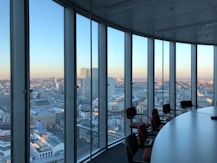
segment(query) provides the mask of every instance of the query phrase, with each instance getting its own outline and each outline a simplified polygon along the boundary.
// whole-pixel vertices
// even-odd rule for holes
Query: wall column
[[[154,82],[155,84],[154,77],[154,39],[152,38],[148,38],[148,112],[149,116],[151,116],[151,112],[154,107]]]
[[[12,134],[11,141],[11,161],[14,163],[22,163],[29,162],[30,156],[30,145],[29,134],[30,136],[29,127],[29,119],[30,107],[29,102],[30,98],[29,73],[29,5],[28,0],[11,0],[10,3],[10,24],[11,46],[11,109],[12,107],[11,118],[12,126],[11,130]]]
[[[169,94],[170,99],[169,101],[172,109],[176,110],[176,43],[174,42],[170,42],[170,75],[169,79],[170,83],[170,96]],[[176,116],[176,112],[175,110],[175,114]]]
[[[64,91],[65,89],[65,108],[64,112],[65,118],[64,128],[65,132],[65,150],[64,155],[65,153],[64,159],[66,163],[76,162],[76,154],[77,144],[76,137],[77,133],[76,128],[76,109],[77,99],[76,95],[77,91],[76,70],[76,35],[75,37],[76,29],[76,16],[73,8],[69,7],[65,7],[64,10],[64,74],[65,80],[64,87],[65,85]]]
[[[125,52],[125,107],[124,109],[128,108],[132,106],[132,74],[132,37],[131,33],[126,33],[125,31],[125,46],[124,44]],[[129,135],[131,131],[129,127],[129,126],[131,122],[130,120],[126,118],[126,114],[125,113],[126,124],[125,122],[126,130],[126,135]]]
[[[193,105],[196,105],[197,107],[197,46],[196,44],[192,44],[191,47],[191,79],[192,77],[191,82],[191,98]]]
[[[108,138],[107,129],[108,131],[107,124],[107,91],[108,87],[107,78],[107,27],[105,24],[101,23],[99,23],[98,26],[98,43],[99,69],[99,93],[99,124],[100,122],[99,129],[99,146],[100,148],[104,148],[107,146],[108,142]]]

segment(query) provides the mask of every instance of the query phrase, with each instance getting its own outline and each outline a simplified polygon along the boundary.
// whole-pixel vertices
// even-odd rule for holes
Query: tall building
[[[98,84],[99,80],[98,75],[98,68],[92,68],[92,96],[93,100],[98,97]]]
[[[116,79],[112,77],[109,77],[108,80],[108,96],[112,96],[116,94],[115,90],[116,84]]]
[[[90,77],[90,70],[87,68],[81,68],[80,75],[81,78],[86,78]]]

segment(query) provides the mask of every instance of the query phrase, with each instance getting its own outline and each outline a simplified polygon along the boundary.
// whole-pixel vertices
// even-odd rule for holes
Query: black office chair
[[[160,123],[166,123],[167,121],[166,120],[166,116],[161,114],[159,114],[158,109],[154,108],[153,110],[152,108],[152,118],[155,114],[157,117],[158,119],[159,117]],[[151,121],[151,118],[150,119]]]
[[[153,109],[152,111],[151,122],[152,130],[155,131],[159,131],[167,122],[165,120],[161,120],[158,113],[157,109]]]
[[[128,163],[139,163],[150,162],[152,148],[145,148],[142,154],[141,155],[141,160],[136,160],[135,156],[139,148],[137,137],[135,133],[134,133],[130,134],[130,135],[126,137],[125,143],[125,147],[127,156]]]
[[[140,126],[137,129],[137,135],[138,143],[139,147],[144,148],[148,148],[152,147],[153,144],[156,136],[158,134],[153,133],[149,133],[145,125],[144,124]]]
[[[192,110],[192,108],[196,108],[196,106],[192,104],[192,101],[190,100],[184,100],[180,102],[182,110],[184,111],[182,112],[185,112],[189,110]]]
[[[166,121],[169,121],[173,119],[176,115],[176,114],[175,110],[172,110],[170,104],[164,104],[163,107],[163,112],[166,116],[167,114]]]
[[[126,109],[126,112],[127,118],[131,120],[131,123],[129,127],[132,129],[134,128],[138,128],[140,125],[145,124],[146,126],[147,127],[148,127],[152,124],[148,123],[145,123],[135,117],[138,115],[142,115],[141,116],[144,114],[137,114],[136,108],[134,107],[130,107]],[[136,121],[133,121],[134,120]]]

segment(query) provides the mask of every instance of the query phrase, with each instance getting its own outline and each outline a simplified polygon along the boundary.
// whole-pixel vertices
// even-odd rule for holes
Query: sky
[[[40,77],[63,77],[64,71],[64,8],[51,0],[30,0],[30,74],[31,78]],[[89,68],[92,63],[92,67],[98,67],[97,54],[98,54],[97,23],[79,15],[77,15],[77,63],[78,77],[80,73],[79,70],[83,67]],[[10,75],[10,27],[9,0],[0,0],[0,75],[0,79],[8,78]],[[124,77],[124,32],[108,27],[108,75],[115,77]],[[138,78],[147,78],[147,38],[133,35],[133,77]],[[155,76],[160,78],[164,72],[164,78],[169,78],[169,42],[165,41],[155,40]],[[199,78],[208,78],[209,76],[213,76],[213,46],[198,45],[198,72]],[[177,67],[176,69],[178,78],[189,78],[191,66],[190,61],[191,46],[189,44],[177,43],[177,54],[176,61]],[[90,36],[90,27],[92,24],[92,33]],[[91,58],[92,53],[92,62],[90,62]],[[92,35],[92,41],[90,38]]]
[[[10,64],[9,66],[10,58],[10,48],[9,50],[10,40],[9,35],[10,31],[9,24],[10,20],[9,15],[9,1],[7,0],[0,0],[0,79],[8,78],[10,71]]]

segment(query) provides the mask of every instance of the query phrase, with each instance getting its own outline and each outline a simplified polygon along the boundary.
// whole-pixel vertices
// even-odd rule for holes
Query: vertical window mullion
[[[99,68],[99,98],[99,125],[99,146],[101,149],[106,147],[107,143],[108,145],[107,134],[107,99],[107,68],[107,40],[107,28],[105,24],[99,23],[98,26],[98,42]]]
[[[169,78],[170,82],[170,102],[171,108],[176,108],[176,44],[174,42],[170,42],[170,80]]]
[[[191,79],[192,77],[191,84],[191,97],[192,103],[197,105],[197,45],[193,44],[191,46]]]
[[[65,60],[64,59],[65,73],[65,104],[65,126],[64,131],[66,131],[65,134],[65,158],[64,158],[66,163],[76,162],[76,131],[76,92],[77,88],[76,75],[76,60],[75,56],[76,51],[75,40],[75,30],[76,32],[75,25],[76,20],[75,16],[74,9],[70,8],[65,8],[64,13],[64,36],[65,40],[64,44],[65,44],[64,50]]]
[[[217,106],[217,46],[214,46],[214,72],[213,70],[214,76],[214,83],[213,81],[214,85],[214,95],[213,99],[214,103],[214,106]]]
[[[148,113],[150,116],[151,112],[151,111],[154,107],[154,45],[155,47],[154,43],[154,39],[152,38],[148,38],[148,103],[149,113]]]
[[[15,1],[17,0],[11,0],[11,84],[12,94],[11,98],[12,112],[12,136],[11,145],[12,157],[13,163],[29,162],[29,120],[28,121],[29,113],[29,92],[30,94],[29,85],[29,66],[28,68],[29,62],[29,46],[28,33],[29,29],[28,26],[28,0]]]

